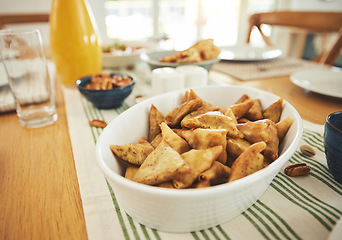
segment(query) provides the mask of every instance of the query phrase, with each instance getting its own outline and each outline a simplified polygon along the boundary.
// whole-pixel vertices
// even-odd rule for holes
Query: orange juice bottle
[[[74,85],[77,79],[84,76],[101,72],[102,66],[102,52],[101,45],[97,28],[90,6],[86,0],[53,0],[50,16],[50,45],[52,57],[56,66],[58,76],[62,83],[67,86]]]

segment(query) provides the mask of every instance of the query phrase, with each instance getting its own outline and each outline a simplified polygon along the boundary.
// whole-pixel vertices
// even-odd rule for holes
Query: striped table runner
[[[135,96],[140,95],[146,96],[149,92],[147,84],[139,80],[130,96],[121,107],[115,110],[98,110],[80,94],[76,88],[63,88],[64,93],[69,129],[85,216],[88,235],[89,239],[154,239],[158,240],[177,239],[261,239],[328,239],[329,235],[342,215],[342,185],[335,181],[326,166],[322,134],[323,126],[305,122],[302,144],[308,144],[314,147],[317,154],[311,158],[305,156],[298,150],[288,163],[304,162],[311,166],[312,170],[309,176],[293,178],[286,176],[281,170],[262,197],[251,207],[235,219],[212,228],[200,231],[179,234],[167,233],[151,229],[134,221],[120,206],[116,200],[115,193],[104,177],[97,165],[95,155],[95,144],[103,129],[90,127],[88,121],[95,119],[104,120],[108,123],[130,106],[135,103]]]

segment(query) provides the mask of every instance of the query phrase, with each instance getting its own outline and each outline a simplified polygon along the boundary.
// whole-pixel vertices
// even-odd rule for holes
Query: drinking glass
[[[37,29],[33,30],[0,30],[0,50],[2,62],[8,77],[9,85],[14,97],[16,105],[16,111],[22,126],[32,128],[45,126],[51,124],[57,120],[57,115],[55,106],[54,85],[53,79],[50,79],[40,31]]]

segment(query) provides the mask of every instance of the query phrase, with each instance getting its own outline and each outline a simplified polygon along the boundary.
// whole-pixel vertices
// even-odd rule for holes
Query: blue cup
[[[324,142],[325,152],[327,163],[329,170],[334,177],[338,182],[342,183],[342,111],[338,112],[335,112],[329,115],[326,120],[324,127]]]

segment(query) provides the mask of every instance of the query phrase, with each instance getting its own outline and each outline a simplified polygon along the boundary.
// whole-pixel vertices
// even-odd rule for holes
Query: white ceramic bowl
[[[115,68],[122,67],[133,66],[138,63],[141,62],[140,54],[143,53],[147,52],[154,47],[152,43],[142,42],[126,42],[122,43],[124,44],[131,47],[141,47],[141,49],[138,49],[131,53],[119,53],[115,54],[102,52],[102,63],[104,68]]]
[[[190,65],[195,65],[200,66],[204,68],[209,71],[211,68],[212,64],[220,61],[220,59],[219,58],[203,61],[198,62],[180,63],[176,63],[160,62],[159,60],[164,57],[172,55],[173,55],[178,52],[174,50],[168,50],[166,51],[152,51],[147,53],[143,53],[140,55],[141,59],[149,65],[151,69],[152,70],[156,68],[165,67],[171,67],[175,68],[179,66]]]
[[[140,61],[140,53],[138,52],[127,55],[113,55],[108,53],[104,53],[102,54],[103,68],[113,68],[120,67],[133,66],[139,62]]]
[[[185,90],[181,90],[156,96],[146,100],[128,109],[112,121],[103,131],[96,144],[96,154],[99,165],[114,191],[120,205],[133,219],[149,227],[168,232],[187,232],[201,230],[221,224],[239,215],[259,199],[281,168],[291,157],[299,145],[303,130],[301,117],[292,105],[284,100],[282,119],[288,116],[292,117],[294,122],[280,146],[280,157],[267,167],[246,177],[230,183],[201,189],[167,189],[144,185],[124,178],[124,168],[114,157],[109,148],[110,144],[123,144],[134,143],[142,136],[148,137],[148,114],[152,103],[165,114],[181,103]],[[260,99],[264,108],[280,98],[275,95],[258,89],[235,86],[210,86],[201,88],[194,88],[195,92],[206,101],[212,104],[223,107],[232,104],[244,94],[248,94],[252,98]]]

